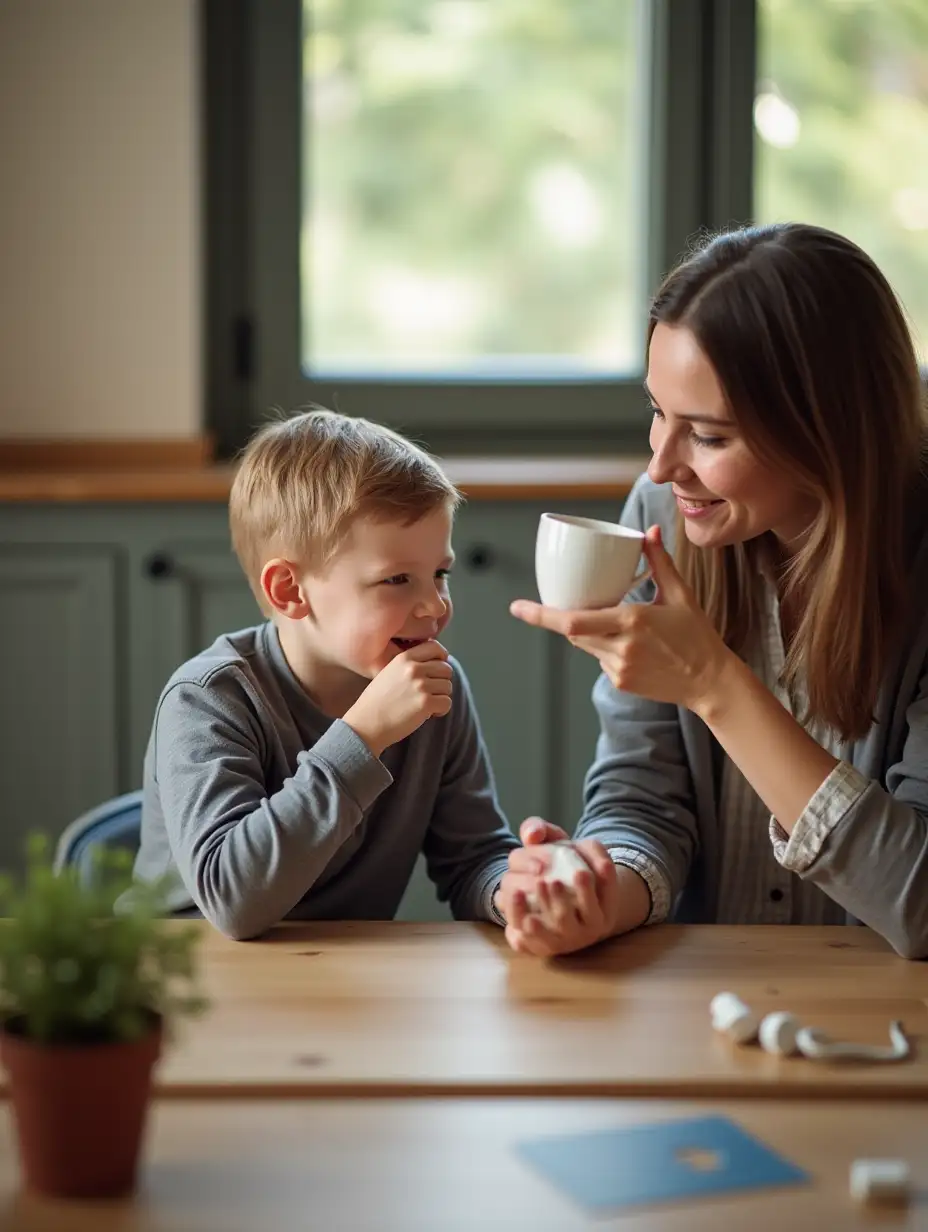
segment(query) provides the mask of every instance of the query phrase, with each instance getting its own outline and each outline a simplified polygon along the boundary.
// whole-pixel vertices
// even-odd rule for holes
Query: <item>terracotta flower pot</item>
[[[17,1034],[15,1020],[0,1032],[0,1058],[6,1068],[24,1178],[28,1189],[54,1197],[112,1197],[133,1189],[151,1086],[152,1070],[162,1047],[162,1021],[154,1017],[151,1033],[132,1042],[79,1045],[43,1045]]]

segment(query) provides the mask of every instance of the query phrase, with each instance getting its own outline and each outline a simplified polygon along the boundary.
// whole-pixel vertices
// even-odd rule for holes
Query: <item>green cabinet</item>
[[[0,780],[3,784],[3,816],[0,825],[0,868],[20,863],[26,834],[38,828],[57,835],[74,815],[115,793],[120,783],[120,728],[123,715],[119,690],[118,580],[122,561],[118,546],[69,543],[66,535],[39,545],[5,544],[0,552]]]
[[[212,643],[221,634],[254,625],[264,618],[230,547],[225,520],[216,519],[216,508],[189,511],[183,528],[164,527],[159,535],[157,520],[141,527],[132,585],[133,617],[131,628],[134,692],[132,736],[132,758],[137,784],[141,781],[141,766],[157,701],[163,686],[176,668]]]
[[[8,810],[0,826],[0,867],[18,863],[24,833],[37,828],[56,836],[74,816],[110,796],[140,785],[142,760],[158,695],[173,670],[220,634],[259,621],[260,612],[230,548],[225,507],[219,505],[0,505],[0,631],[5,685],[0,710],[0,760]],[[595,745],[596,721],[588,698],[598,665],[561,639],[523,625],[508,614],[511,599],[534,596],[534,538],[542,503],[472,501],[460,511],[455,532],[456,564],[451,586],[456,615],[444,638],[470,679],[504,808],[514,829],[525,816],[538,813],[571,829],[579,813],[582,779]],[[419,867],[400,911],[405,918],[442,918],[446,913]],[[619,504],[571,502],[560,509],[614,518]]]

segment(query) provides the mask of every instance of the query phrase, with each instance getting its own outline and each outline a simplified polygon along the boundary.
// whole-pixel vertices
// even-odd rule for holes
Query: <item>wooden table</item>
[[[799,1101],[695,1103],[503,1099],[499,1100],[166,1102],[154,1107],[138,1196],[118,1203],[67,1203],[20,1195],[9,1114],[0,1106],[0,1226],[7,1232],[282,1232],[285,1228],[332,1232],[547,1232],[615,1228],[628,1232],[716,1232],[720,1229],[749,1229],[753,1232],[835,1232],[858,1228],[928,1229],[928,1115],[913,1104]],[[528,1166],[512,1149],[517,1142],[537,1137],[707,1114],[725,1114],[812,1175],[808,1185],[697,1200],[594,1219]],[[848,1195],[850,1161],[863,1155],[908,1159],[918,1193],[908,1211],[870,1212],[857,1208]]]
[[[258,943],[229,942],[203,923],[205,986],[214,1003],[207,1017],[186,1025],[159,1070],[159,1090],[176,1097],[587,1095],[690,1097],[763,1097],[928,1098],[928,965],[899,959],[878,936],[862,928],[663,926],[647,929],[576,956],[547,963],[510,952],[498,927],[472,924],[346,923],[284,925]],[[915,1040],[916,1058],[900,1065],[832,1064],[769,1056],[756,1047],[735,1047],[709,1028],[708,1003],[723,988],[736,992],[760,1013],[783,1007],[840,1038],[888,1043],[888,1022],[898,1017]]]

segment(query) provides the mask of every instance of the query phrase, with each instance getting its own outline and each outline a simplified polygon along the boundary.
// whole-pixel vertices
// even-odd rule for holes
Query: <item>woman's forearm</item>
[[[816,792],[838,763],[832,755],[819,746],[742,661],[730,651],[710,693],[693,707],[787,834],[791,831]]]

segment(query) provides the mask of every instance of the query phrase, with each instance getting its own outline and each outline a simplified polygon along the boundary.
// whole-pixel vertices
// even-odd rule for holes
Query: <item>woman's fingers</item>
[[[614,865],[611,855],[598,840],[584,839],[576,842],[576,847],[595,875],[598,883],[605,884],[614,874]]]
[[[608,930],[608,919],[612,918],[616,891],[615,867],[607,851],[597,840],[581,840],[574,844],[590,868],[579,872],[571,889],[559,882],[549,883],[542,876],[548,865],[537,860],[542,852],[550,859],[545,847],[519,848],[510,853],[510,869],[504,876],[500,889],[500,907],[506,919],[505,937],[513,950],[541,957],[570,953],[594,944],[605,936]]]
[[[599,659],[616,653],[617,645],[617,636],[607,638],[582,635],[572,636],[568,639],[572,645],[582,650],[595,658]]]
[[[602,909],[597,892],[597,880],[592,868],[589,873],[581,872],[576,876],[573,887],[572,906],[577,917],[584,926],[595,929],[601,927],[603,923]]]
[[[511,614],[525,623],[570,637],[578,635],[609,635],[622,632],[628,619],[623,605],[595,610],[559,610],[526,600],[516,600],[510,606]]]
[[[573,894],[560,882],[546,883],[542,881],[541,886],[539,914],[545,926],[559,935],[565,935],[580,921],[574,906]]]

